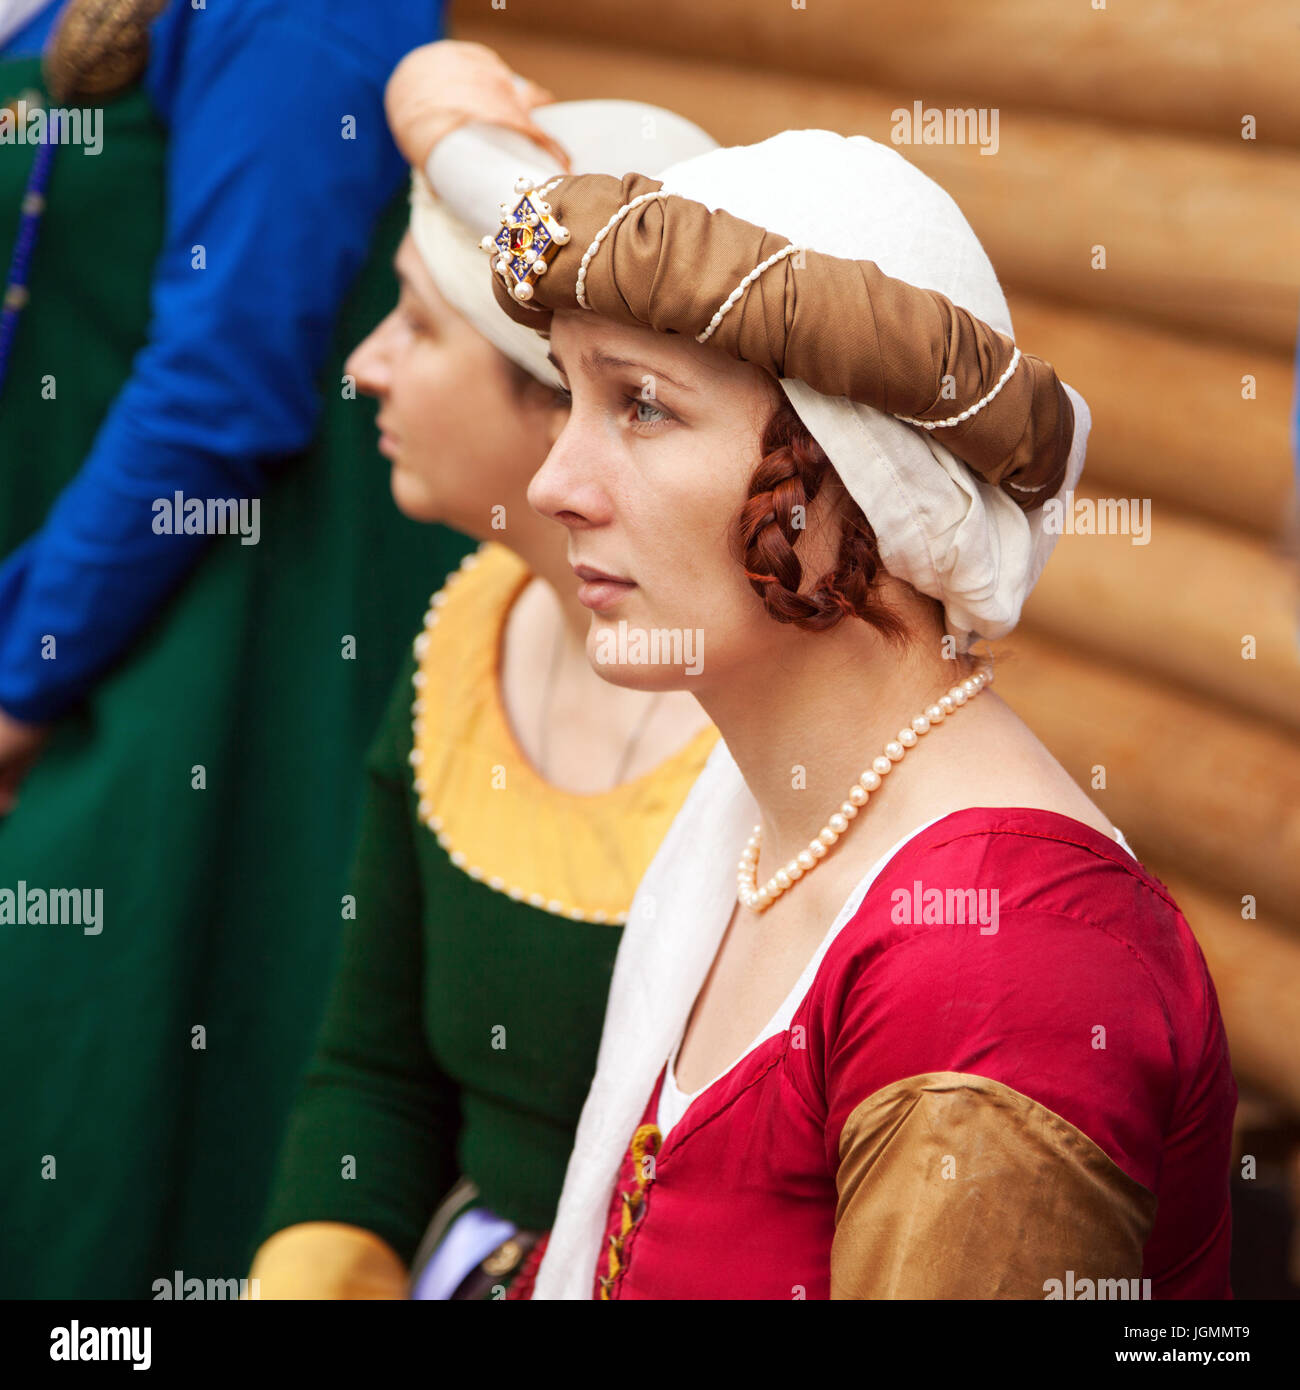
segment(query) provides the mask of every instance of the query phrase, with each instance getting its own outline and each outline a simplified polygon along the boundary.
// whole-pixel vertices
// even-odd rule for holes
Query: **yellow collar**
[[[623,924],[639,881],[717,740],[711,725],[648,774],[605,792],[585,795],[556,788],[541,778],[517,743],[501,701],[500,664],[505,618],[532,576],[518,556],[492,542],[467,557],[433,598],[417,640],[412,760],[419,815],[459,869],[519,902],[577,921]]]

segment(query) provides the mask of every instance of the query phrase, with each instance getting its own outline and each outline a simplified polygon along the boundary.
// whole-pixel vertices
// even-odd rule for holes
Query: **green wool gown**
[[[13,814],[0,824],[0,887],[102,889],[102,933],[35,923],[0,925],[0,1232],[0,1297],[152,1297],[156,1280],[239,1277],[244,1272],[277,1144],[319,1020],[340,937],[345,871],[355,829],[363,759],[408,638],[432,590],[470,545],[452,533],[407,522],[392,505],[368,402],[340,398],[342,356],[392,305],[390,259],[406,220],[404,194],[392,206],[341,320],[325,380],[326,411],[315,447],[289,462],[263,494],[260,545],[220,536],[159,618],[76,712],[60,721]],[[105,106],[103,155],[57,160],[0,413],[0,555],[36,531],[61,487],[76,473],[146,334],[150,274],[162,238],[165,134],[138,88]],[[0,156],[0,263],[7,264],[33,147],[4,143]],[[0,102],[42,84],[38,62],[0,63]],[[45,373],[58,379],[58,404],[41,399]]]
[[[263,1233],[269,1238],[254,1267],[262,1297],[375,1297],[376,1250],[394,1272],[389,1296],[402,1296],[402,1273],[450,1190],[452,1206],[481,1205],[521,1228],[542,1232],[551,1224],[595,1062],[615,952],[637,885],[718,739],[710,725],[645,775],[600,793],[578,794],[550,785],[533,769],[515,737],[500,694],[500,657],[508,614],[531,577],[521,559],[499,545],[487,545],[466,560],[430,604],[413,663],[398,683],[372,754],[342,949],[321,1036],[290,1120]]]

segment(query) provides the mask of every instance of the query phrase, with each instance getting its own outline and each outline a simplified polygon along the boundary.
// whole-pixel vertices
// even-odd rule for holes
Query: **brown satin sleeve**
[[[778,261],[754,281],[714,331],[708,343],[777,377],[802,379],[823,395],[844,396],[895,415],[940,420],[957,415],[992,391],[1011,361],[1015,343],[938,293],[886,275],[873,263],[808,252]],[[702,331],[746,274],[789,243],[789,239],[684,197],[650,199],[627,214],[590,259],[583,288],[593,311],[620,323],[695,335]],[[1022,351],[1021,361],[993,400],[962,424],[934,431],[936,440],[1030,511],[1055,494],[1064,478],[1074,430],[1074,413],[1068,395],[1050,364]],[[577,308],[576,283],[582,255],[620,206],[662,185],[644,175],[630,174],[621,180],[605,175],[566,176],[545,198],[571,237],[538,279],[528,307],[514,300],[493,270],[493,287],[499,304],[515,321],[545,332],[554,308]],[[944,377],[953,378],[953,398],[943,396]]]
[[[1122,1279],[1140,1278],[1143,1248],[1154,1220],[1156,1196],[1125,1174],[1091,1139],[1060,1116],[1013,1089],[984,1077],[949,1072],[919,1075],[891,1084],[863,1100],[850,1114],[840,1135],[836,1223],[831,1256],[831,1297],[835,1299],[1045,1299],[1049,1279]]]
[[[376,1300],[405,1299],[410,1295],[407,1269],[393,1248],[373,1232],[348,1224],[332,1222],[307,1222],[284,1228],[267,1239],[256,1252],[249,1278],[251,1296],[264,1300]],[[251,1292],[253,1279],[258,1281],[255,1295]]]

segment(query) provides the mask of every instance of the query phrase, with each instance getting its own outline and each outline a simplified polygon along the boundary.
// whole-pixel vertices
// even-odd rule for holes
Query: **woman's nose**
[[[389,388],[391,378],[388,345],[388,339],[392,318],[391,313],[375,327],[351,352],[345,363],[344,370],[355,382],[357,387],[363,394],[374,397],[382,397]]]
[[[598,524],[603,520],[606,507],[587,458],[581,425],[575,426],[575,415],[571,412],[541,467],[530,481],[527,492],[528,503],[540,514],[571,528],[576,528]]]

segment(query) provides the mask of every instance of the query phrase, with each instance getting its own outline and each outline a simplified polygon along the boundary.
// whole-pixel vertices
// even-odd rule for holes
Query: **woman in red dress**
[[[1088,408],[1045,362],[1018,349],[993,268],[952,200],[887,147],[822,131],[798,131],[690,160],[655,179],[568,177],[509,199],[492,251],[497,299],[511,316],[550,334],[551,355],[572,393],[571,418],[530,488],[530,502],[570,530],[570,558],[593,616],[587,654],[607,680],[643,689],[691,689],[722,733],[720,744],[641,885],[618,958],[598,1064],[535,1296],[621,1298],[1228,1297],[1230,1127],[1236,1096],[1215,993],[1199,949],[1170,894],[990,685],[992,668],[973,646],[1009,633],[1059,531],[1051,517],[1082,472]]]

